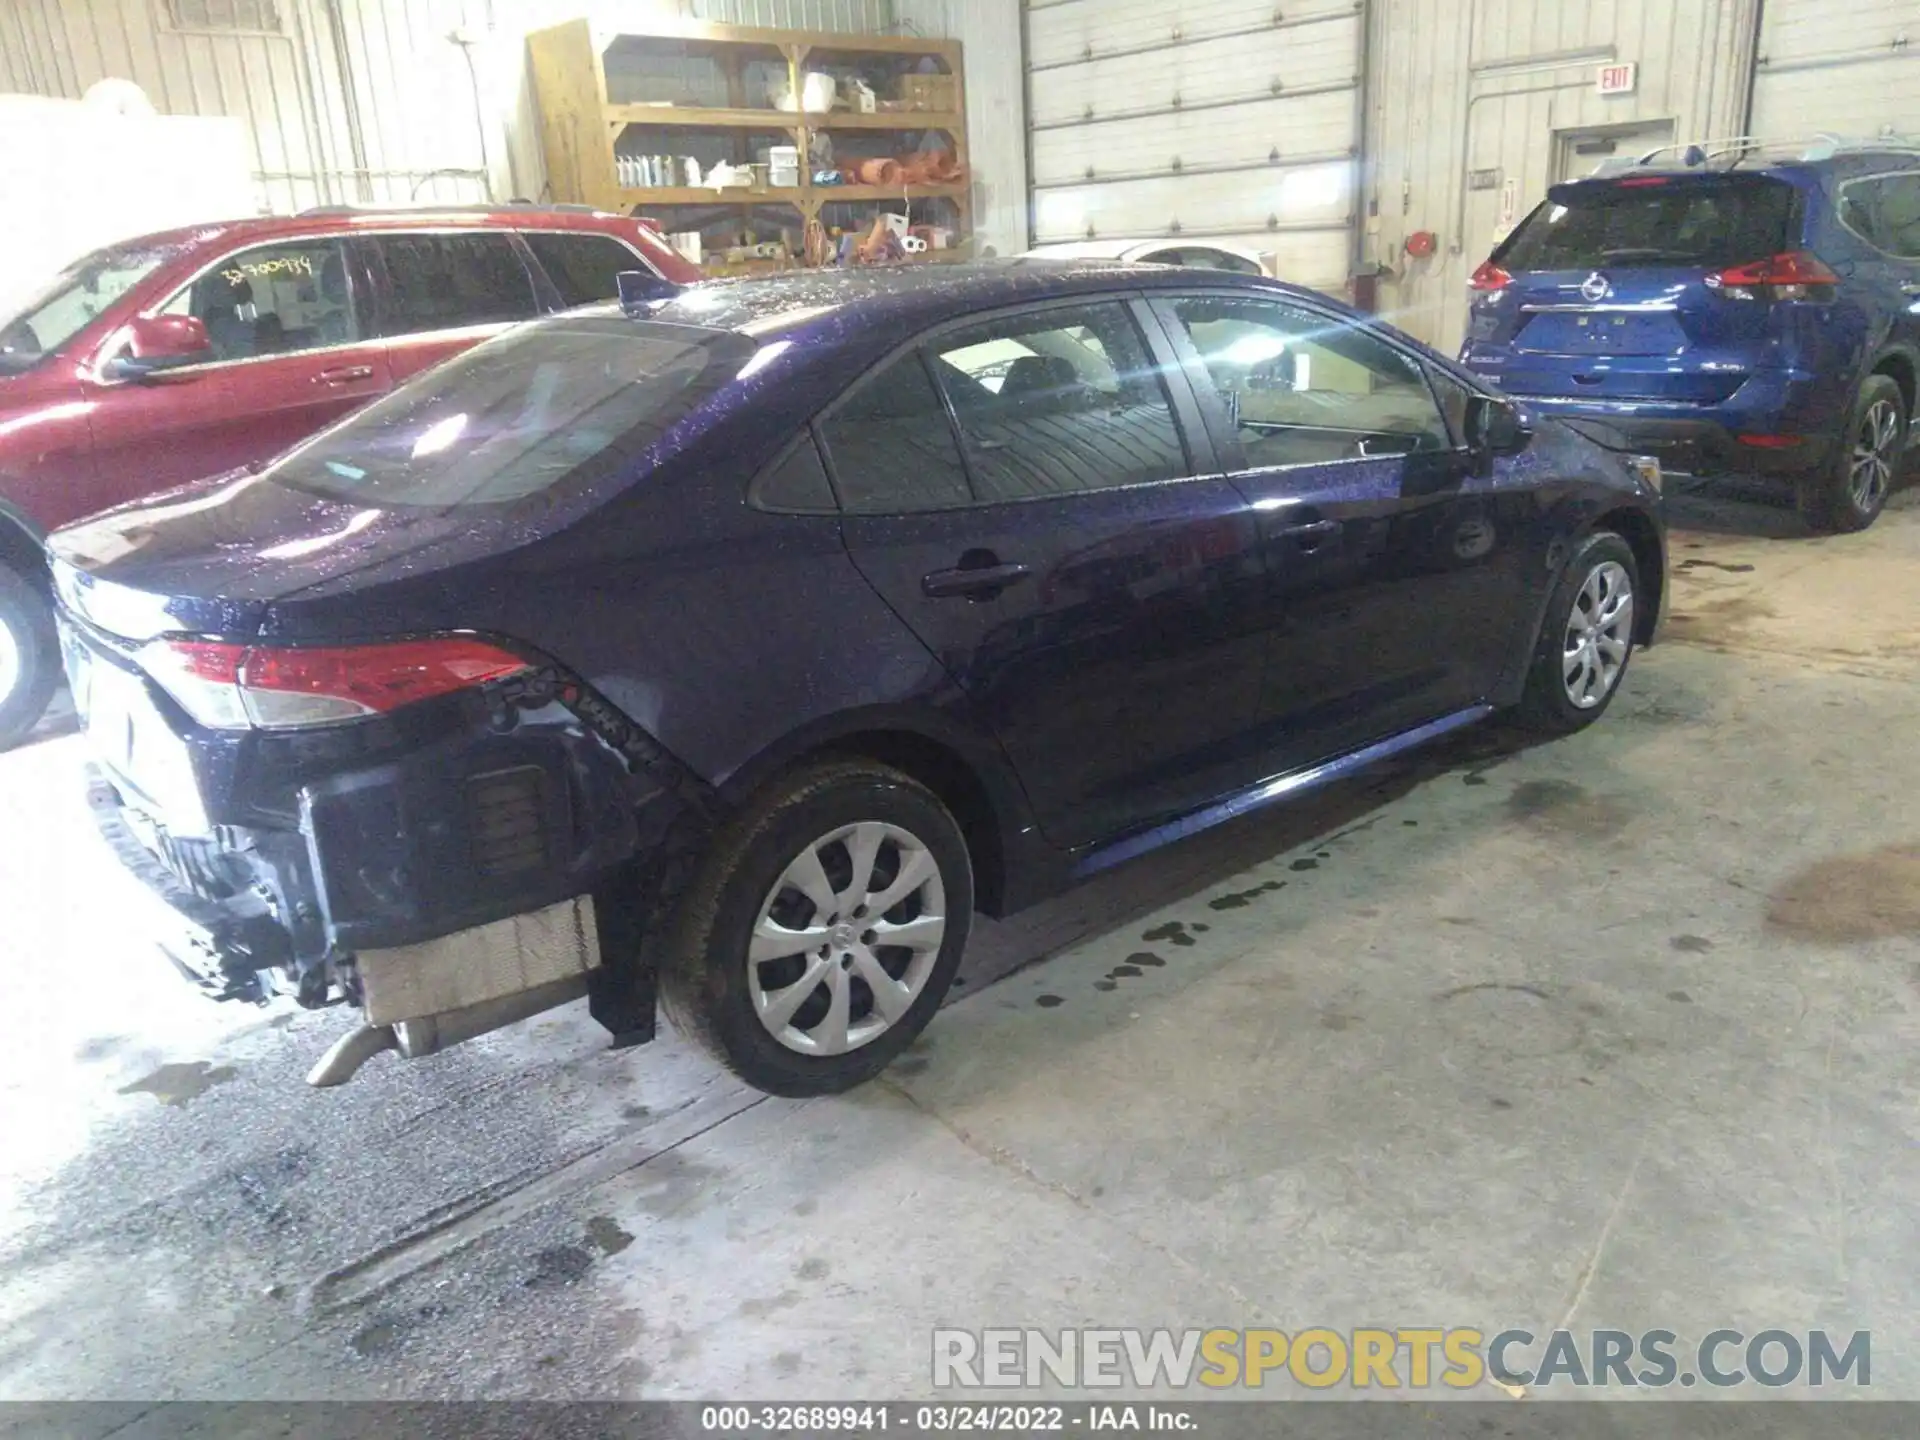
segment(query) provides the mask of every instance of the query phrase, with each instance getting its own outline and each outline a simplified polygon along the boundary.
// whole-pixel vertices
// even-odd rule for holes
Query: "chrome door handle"
[[[991,599],[1009,586],[1029,577],[1031,572],[1028,566],[1016,562],[973,567],[958,567],[932,572],[923,577],[922,592],[931,599],[961,596],[978,599]]]
[[[313,383],[334,386],[346,384],[371,378],[375,372],[371,365],[350,365],[326,369],[313,376]]]
[[[1338,537],[1342,529],[1341,521],[1324,520],[1286,528],[1278,531],[1279,537],[1292,541],[1297,548],[1305,552],[1317,551]]]

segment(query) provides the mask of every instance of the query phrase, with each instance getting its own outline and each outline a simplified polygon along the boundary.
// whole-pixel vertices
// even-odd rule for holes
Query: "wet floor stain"
[[[774,1355],[772,1363],[775,1374],[785,1378],[798,1375],[803,1363],[801,1355],[793,1351],[784,1351]]]
[[[784,1290],[773,1297],[749,1299],[740,1305],[739,1314],[745,1318],[763,1318],[780,1310],[790,1308],[800,1303],[803,1298],[799,1292],[792,1290]]]
[[[1485,771],[1479,770],[1466,772],[1462,777],[1462,784],[1468,786],[1483,786],[1488,784]]]
[[[557,1287],[576,1283],[585,1277],[591,1268],[593,1257],[587,1249],[578,1245],[563,1245],[546,1248],[536,1253],[532,1272],[522,1283],[525,1288],[536,1289]]]
[[[1210,926],[1205,923],[1200,923],[1196,922],[1190,928],[1195,933],[1205,933],[1210,930]]]
[[[1697,558],[1690,558],[1680,562],[1676,568],[1681,571],[1689,571],[1697,569],[1711,569],[1731,573],[1752,573],[1756,568],[1753,564],[1739,563],[1728,563]]]
[[[1404,819],[1402,822],[1403,827],[1413,828],[1418,826],[1419,822],[1413,819]]]
[[[1317,869],[1320,863],[1318,859],[1311,857],[1294,860],[1289,867],[1292,871],[1299,872],[1309,871]]]
[[[811,1282],[824,1279],[830,1272],[830,1265],[824,1258],[815,1256],[803,1260],[795,1269],[794,1274],[798,1279]]]
[[[1278,880],[1271,880],[1245,891],[1233,892],[1214,898],[1208,902],[1210,908],[1217,911],[1244,908],[1260,897],[1284,887],[1287,882]]]
[[[892,1074],[909,1078],[915,1077],[925,1073],[931,1065],[928,1057],[908,1055],[896,1060],[890,1068]]]
[[[1165,959],[1152,952],[1133,952],[1127,956],[1126,963],[1130,965],[1141,966],[1152,968],[1164,967],[1167,963]]]
[[[652,1113],[651,1108],[643,1104],[630,1103],[622,1106],[619,1113],[622,1119],[629,1121],[638,1121],[647,1119]]]
[[[111,1058],[131,1043],[129,1037],[123,1036],[92,1037],[75,1048],[74,1057],[78,1063],[97,1063]]]
[[[1042,994],[1036,998],[1036,1004],[1042,1008],[1057,1008],[1065,1003],[1063,997],[1052,994]]]
[[[1507,798],[1506,811],[1511,818],[1532,827],[1585,838],[1604,838],[1623,831],[1631,817],[1625,805],[1610,797],[1592,795],[1579,784],[1561,779],[1522,781]]]
[[[617,1254],[632,1245],[634,1237],[609,1216],[594,1216],[587,1221],[587,1233],[589,1241],[605,1256]]]
[[[1666,998],[1670,1001],[1683,1004],[1692,1003],[1692,997],[1686,990],[1674,990],[1667,992]]]
[[[1824,943],[1852,943],[1904,936],[1920,936],[1920,844],[1903,844],[1823,860],[1786,879],[1770,896],[1766,917],[1769,927],[1797,938]]]
[[[229,1082],[236,1077],[237,1071],[232,1066],[215,1066],[206,1061],[166,1064],[141,1079],[121,1088],[118,1093],[125,1095],[142,1093],[151,1094],[163,1104],[173,1107],[183,1107],[215,1086]]]
[[[1187,926],[1181,921],[1169,921],[1162,925],[1142,933],[1142,939],[1150,943],[1162,942],[1181,947],[1189,947],[1198,943],[1191,934],[1187,933]]]
[[[1143,974],[1142,970],[1137,966],[1122,964],[1114,967],[1108,974],[1108,978],[1114,979],[1129,978],[1137,978]]]
[[[1117,982],[1110,979],[1101,979],[1093,982],[1096,990],[1103,992],[1112,992],[1118,988]]]
[[[1340,1012],[1327,1012],[1321,1015],[1319,1023],[1322,1028],[1337,1032],[1343,1032],[1360,1023],[1358,1017]]]
[[[1492,1108],[1500,1110],[1511,1110],[1513,1107],[1513,1102],[1507,1099],[1500,1097],[1492,1097],[1489,1102]]]
[[[1671,937],[1669,944],[1673,949],[1684,953],[1703,954],[1712,950],[1715,944],[1709,939],[1695,934],[1681,934]]]

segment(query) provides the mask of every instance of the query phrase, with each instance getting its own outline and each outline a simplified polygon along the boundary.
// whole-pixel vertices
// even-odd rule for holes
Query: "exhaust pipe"
[[[306,1077],[310,1086],[325,1088],[346,1084],[368,1060],[387,1050],[395,1050],[411,1060],[434,1054],[457,1044],[526,1019],[586,995],[587,975],[576,974],[482,1003],[392,1023],[362,1025],[341,1038],[324,1053]]]

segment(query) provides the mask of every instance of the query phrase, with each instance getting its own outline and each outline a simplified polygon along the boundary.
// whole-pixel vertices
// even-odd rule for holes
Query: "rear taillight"
[[[200,724],[222,729],[293,729],[334,724],[387,713],[402,706],[485,684],[532,668],[524,659],[484,642],[463,636],[349,647],[276,647],[187,639],[163,639],[142,647],[139,662]]]
[[[1468,282],[1468,288],[1472,291],[1482,293],[1498,292],[1510,285],[1513,278],[1511,274],[1489,260],[1481,264],[1471,275]]]
[[[1838,276],[1816,256],[1808,252],[1795,251],[1732,267],[1706,277],[1705,283],[1729,299],[1771,301],[1831,298],[1831,290],[1838,282]]]

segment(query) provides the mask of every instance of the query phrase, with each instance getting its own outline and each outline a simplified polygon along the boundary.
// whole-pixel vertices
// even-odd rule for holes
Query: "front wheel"
[[[1906,405],[1900,388],[1889,376],[1868,375],[1855,398],[1837,453],[1826,469],[1807,478],[1800,489],[1801,512],[1813,529],[1831,532],[1847,532],[1865,529],[1876,520],[1891,492],[1904,449],[1908,419]]]
[[[49,607],[34,587],[12,570],[0,566],[0,751],[15,745],[31,731],[44,712],[56,688],[60,674],[57,640]]]
[[[937,797],[906,775],[874,763],[848,759],[808,767],[775,784],[749,811],[717,835],[675,915],[660,969],[661,1000],[670,1021],[748,1084],[777,1095],[806,1096],[842,1092],[876,1075],[927,1026],[953,981],[970,927],[974,892],[969,857],[959,827]]]
[[[1580,541],[1552,591],[1517,715],[1524,724],[1551,733],[1569,733],[1589,725],[1604,713],[1618,688],[1632,656],[1639,576],[1633,550],[1619,534],[1601,530]]]

